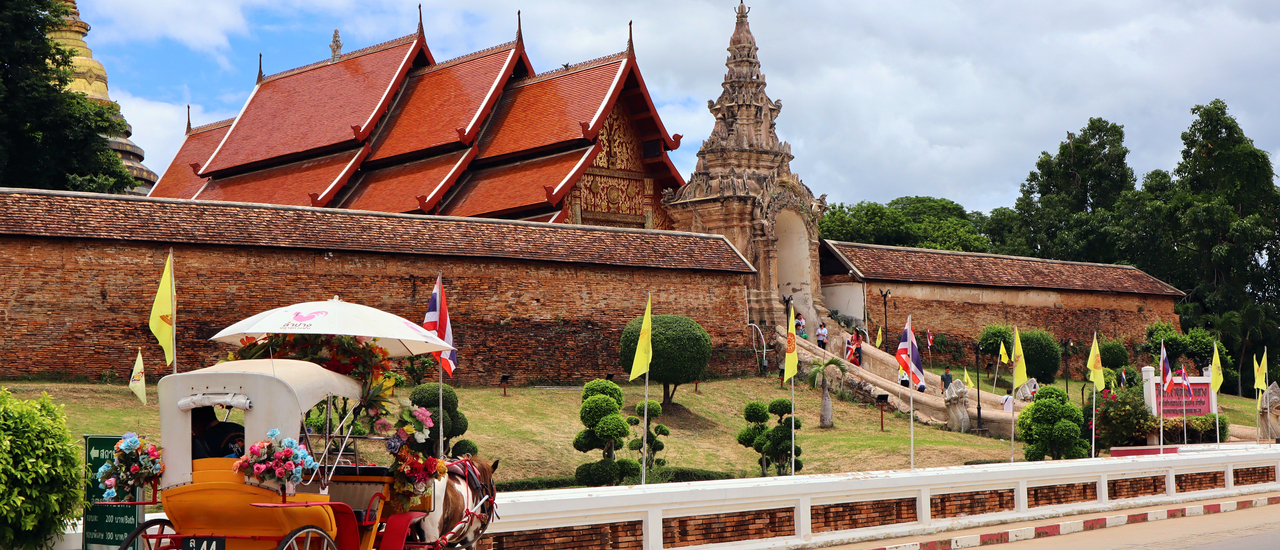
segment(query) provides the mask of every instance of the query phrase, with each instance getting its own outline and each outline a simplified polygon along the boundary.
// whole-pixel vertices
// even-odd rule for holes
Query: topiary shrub
[[[627,420],[620,414],[622,403],[622,391],[614,382],[603,380],[594,380],[585,384],[578,418],[585,428],[576,435],[572,445],[577,451],[585,453],[597,450],[603,450],[603,459],[599,462],[583,464],[574,472],[579,485],[590,486],[614,485],[620,482],[619,467],[615,462],[615,451],[625,443],[624,438],[631,433]]]
[[[1123,342],[1116,340],[1103,340],[1099,342],[1099,351],[1100,357],[1103,367],[1110,369],[1114,369],[1129,365],[1130,361],[1128,350],[1124,346]]]
[[[635,409],[636,417],[627,417],[627,423],[633,426],[639,426],[645,417],[647,403],[647,412],[648,424],[642,429],[647,433],[628,442],[628,449],[635,451],[645,460],[645,468],[651,469],[657,466],[666,466],[666,460],[656,458],[656,454],[665,448],[665,443],[658,437],[670,435],[669,428],[661,424],[654,425],[655,418],[662,415],[662,406],[654,401],[646,401],[637,404]],[[644,450],[646,440],[648,445],[647,456]]]
[[[799,418],[792,415],[792,402],[788,399],[780,398],[770,402],[767,409],[769,413],[778,416],[777,423],[756,437],[751,447],[762,455],[762,471],[770,465],[774,467],[777,475],[786,475],[793,472],[791,468],[792,458],[792,429],[794,420],[794,430],[798,431],[803,427]],[[803,450],[797,444],[794,449],[796,458],[794,462],[795,466],[794,473],[802,470],[803,462],[798,458]]]
[[[452,449],[451,441],[467,432],[469,425],[467,418],[458,408],[459,400],[455,390],[449,385],[443,385],[443,396],[441,396],[441,386],[436,382],[417,385],[410,394],[410,400],[414,405],[425,408],[431,413],[431,417],[436,426],[427,431],[427,439],[421,444],[412,439],[407,443],[411,449],[431,456],[435,454],[437,445],[436,440],[442,431],[444,436],[443,450],[446,456],[454,456],[458,455]],[[472,455],[478,454],[478,447],[471,441]],[[443,413],[438,407],[443,397]]]
[[[628,458],[624,458],[616,460],[619,470],[619,478],[626,479],[640,476],[641,472],[641,465],[639,461]]]
[[[1081,410],[1070,402],[1065,392],[1060,387],[1042,386],[1037,393],[1032,404],[1022,411],[1018,423],[1018,428],[1027,444],[1024,455],[1027,460],[1062,459],[1083,458],[1089,456],[1090,444],[1088,440],[1081,437],[1082,428],[1085,424]]]
[[[1013,335],[1012,328],[1007,325],[989,325],[984,326],[978,337],[979,347],[982,354],[994,356],[998,357],[1001,344],[1003,344],[1007,353],[1012,357],[1013,345]]]
[[[768,460],[763,454],[762,449],[755,449],[755,441],[770,429],[766,424],[769,419],[769,411],[767,406],[760,402],[748,402],[744,409],[744,419],[751,424],[739,431],[736,436],[736,440],[740,445],[752,449],[761,454],[757,461],[762,477],[767,475]]]
[[[475,443],[468,439],[460,439],[452,445],[451,451],[452,457],[459,458],[466,455],[470,455],[474,456],[478,455],[478,447]]]
[[[619,481],[620,468],[613,458],[605,458],[600,461],[584,463],[575,470],[575,479],[579,485],[593,487],[611,485],[616,485]]]
[[[1060,367],[1062,350],[1054,335],[1043,330],[1035,329],[1019,333],[1026,364],[1027,376],[1035,379],[1041,384],[1052,384]]]
[[[83,466],[80,457],[81,452],[72,439],[61,408],[46,393],[39,400],[23,400],[15,398],[6,390],[0,389],[0,488],[0,548],[34,549],[47,547],[51,537],[61,536],[67,526],[76,519],[84,500]]]
[[[649,373],[650,379],[663,384],[663,406],[672,405],[674,394],[679,385],[703,380],[711,354],[712,342],[706,330],[691,318],[675,315],[653,315],[651,340],[653,352]],[[642,321],[640,316],[629,322],[623,330],[620,343],[620,365],[629,366],[633,363]]]

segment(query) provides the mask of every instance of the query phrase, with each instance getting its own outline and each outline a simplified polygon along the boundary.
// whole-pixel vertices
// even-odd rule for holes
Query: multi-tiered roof
[[[610,146],[601,139],[606,120],[628,120],[644,154],[633,177],[652,180],[655,194],[684,185],[666,152],[678,148],[680,136],[667,134],[644,84],[631,46],[616,54],[538,74],[527,57],[519,28],[514,41],[447,61],[435,62],[419,26],[418,33],[343,55],[335,33],[334,58],[260,79],[237,118],[187,130],[187,140],[150,196],[160,197],[330,207],[390,212],[562,221],[570,219],[566,197],[587,171]]]

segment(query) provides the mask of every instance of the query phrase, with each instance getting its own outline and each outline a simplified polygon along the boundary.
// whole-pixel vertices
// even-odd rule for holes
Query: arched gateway
[[[664,192],[664,203],[678,230],[724,234],[759,271],[748,289],[750,321],[767,327],[785,323],[784,300],[791,297],[799,312],[815,322],[827,313],[821,298],[818,259],[818,221],[826,209],[825,196],[816,198],[790,169],[789,163],[793,158],[789,144],[778,139],[774,123],[783,105],[765,95],[766,83],[756,54],[758,49],[748,23],[749,8],[740,4],[728,51],[727,70],[720,98],[707,104],[716,121],[714,128],[699,150],[697,166],[688,184],[676,190]]]

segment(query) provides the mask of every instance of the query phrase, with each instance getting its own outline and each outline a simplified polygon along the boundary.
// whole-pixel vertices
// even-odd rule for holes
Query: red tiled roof
[[[1181,291],[1131,266],[1072,262],[1031,258],[829,241],[825,241],[861,279],[965,285],[1075,290],[1174,296],[1184,296]]]
[[[207,174],[256,162],[355,140],[353,126],[365,132],[376,119],[380,107],[390,100],[394,84],[408,70],[408,65],[421,48],[415,34],[371,48],[343,56],[339,62],[316,64],[265,79],[257,86],[226,137],[200,173]]]
[[[465,169],[465,159],[474,149],[472,148],[379,170],[364,174],[356,184],[355,189],[340,207],[344,208],[384,212],[412,212],[421,208],[426,211],[433,205],[422,205],[417,197],[433,195],[438,189],[447,188]]]
[[[598,60],[532,77],[509,82],[502,98],[494,109],[480,139],[480,158],[488,158],[533,149],[547,145],[584,138],[583,123],[590,125],[609,113],[601,113],[610,98],[610,92],[623,76],[628,58],[626,52]]]
[[[178,153],[148,196],[160,198],[175,198],[188,199],[193,198],[205,183],[206,178],[197,176],[191,165],[205,162],[226,134],[233,120],[229,119],[193,129],[186,137]]]
[[[511,221],[377,213],[324,208],[255,205],[22,189],[0,189],[0,235],[213,245],[252,246],[320,250],[340,250],[400,254],[511,259],[648,268],[753,273],[754,269],[723,236],[663,231],[621,229]]]
[[[217,178],[209,182],[195,198],[202,200],[263,203],[284,205],[309,206],[313,204],[310,194],[322,195],[333,189],[340,188],[344,182],[339,180],[364,149],[358,148],[343,152],[225,178]]]
[[[385,128],[375,140],[369,160],[378,160],[463,140],[458,131],[474,133],[483,121],[483,114],[496,100],[519,55],[518,45],[514,42],[456,60],[452,60],[411,73],[405,80],[401,93],[384,124]]]
[[[458,193],[458,197],[444,207],[442,214],[452,216],[467,216],[498,215],[539,206],[553,206],[558,200],[552,202],[552,194],[570,187],[598,152],[598,147],[593,146],[533,160],[525,161],[479,171],[469,174]]]

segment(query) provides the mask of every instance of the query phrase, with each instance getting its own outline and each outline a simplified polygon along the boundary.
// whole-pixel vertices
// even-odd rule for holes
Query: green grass
[[[600,452],[579,453],[571,447],[573,436],[583,428],[578,420],[580,392],[517,387],[508,389],[508,398],[497,388],[458,388],[460,409],[467,414],[470,428],[464,437],[475,441],[484,457],[501,459],[498,479],[571,475],[579,464],[600,459]],[[758,454],[736,443],[735,434],[748,424],[740,418],[743,406],[750,400],[768,401],[790,396],[789,389],[780,389],[776,378],[721,379],[700,384],[696,393],[693,385],[680,386],[675,396],[676,406],[668,407],[657,420],[672,429],[661,456],[674,466],[733,472],[740,475],[758,474],[754,463]],[[910,463],[909,425],[904,414],[885,414],[885,432],[880,432],[880,410],[866,405],[833,400],[835,428],[817,429],[821,393],[798,383],[795,391],[798,414],[804,427],[797,434],[807,474],[906,468]],[[32,398],[47,390],[63,406],[72,434],[119,434],[132,430],[159,440],[159,425],[154,386],[148,386],[149,404],[143,407],[125,386],[96,384],[0,382],[18,397]],[[915,428],[916,467],[958,465],[974,459],[1008,459],[1011,450],[1007,441],[982,438],[917,424]],[[623,384],[627,415],[634,414],[633,405],[643,398],[644,386]],[[651,399],[661,401],[662,387],[650,385]],[[376,451],[368,455],[384,465],[389,457]],[[371,442],[361,448],[372,451],[381,445]],[[622,451],[619,456],[631,456],[637,453]],[[1021,442],[1016,453],[1021,457]]]

